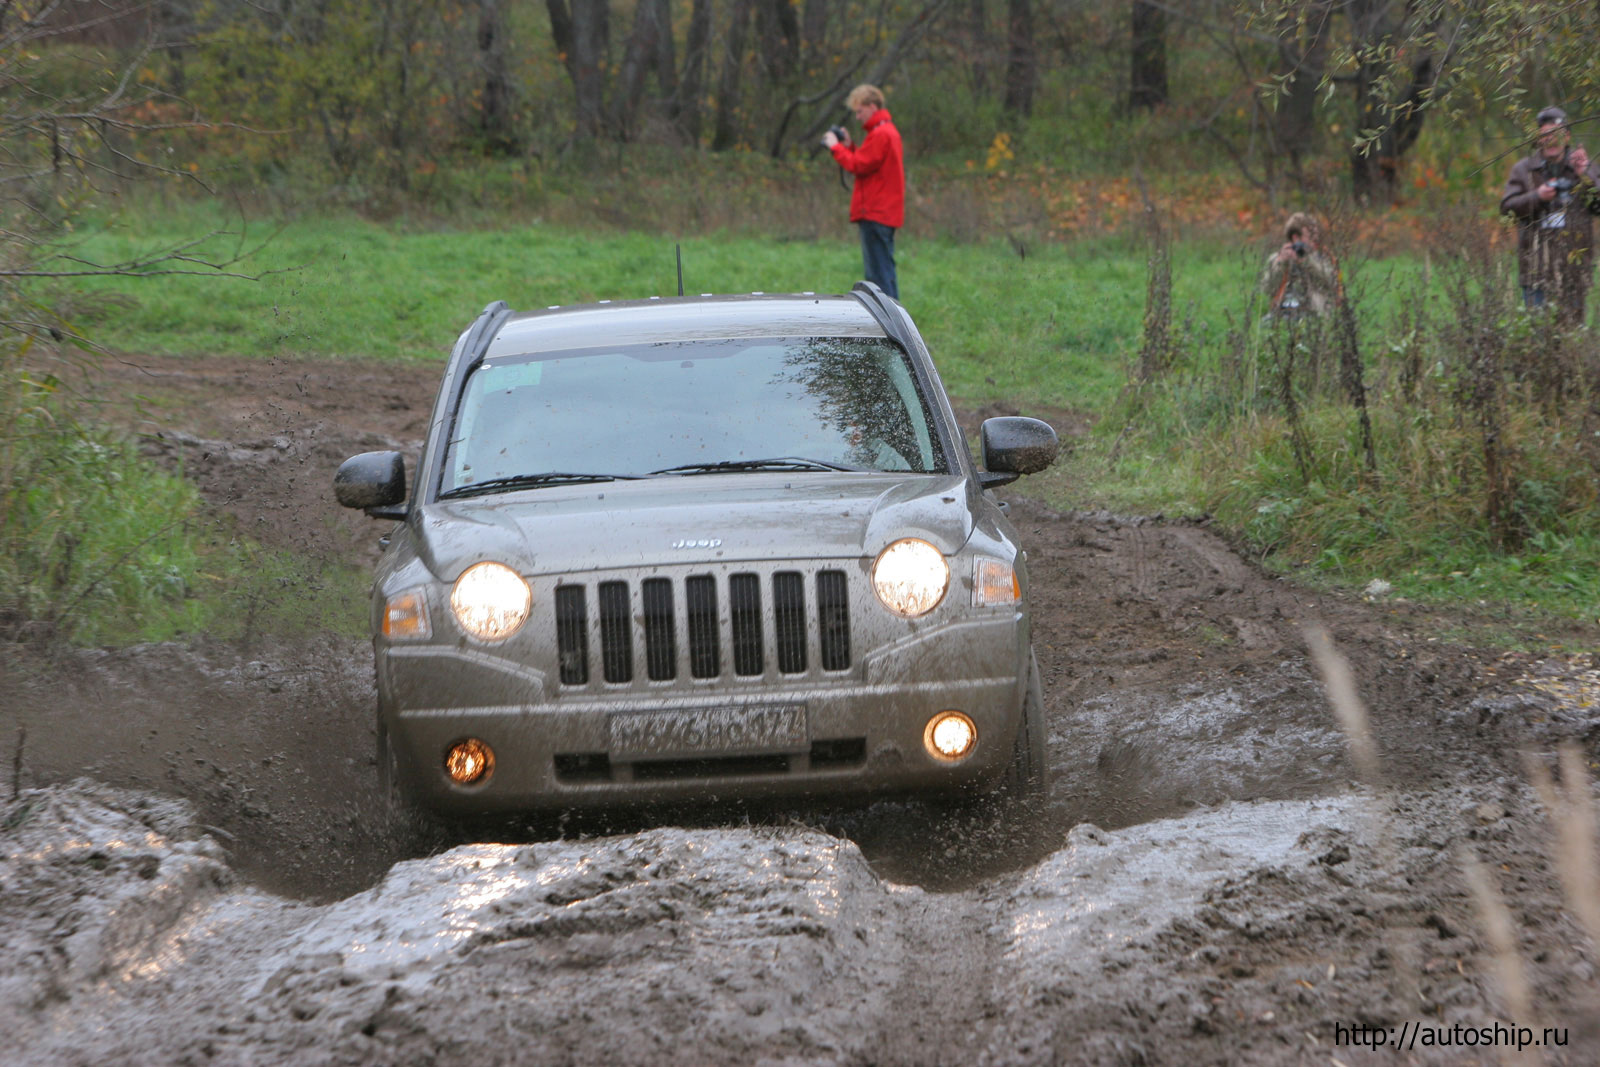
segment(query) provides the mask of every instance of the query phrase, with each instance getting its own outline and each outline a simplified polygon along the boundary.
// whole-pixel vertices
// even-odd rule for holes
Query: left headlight
[[[531,608],[531,590],[527,583],[511,568],[497,562],[481,562],[470,567],[459,576],[452,589],[450,603],[457,620],[467,633],[481,640],[491,642],[503,640],[515,633],[527,619]]]
[[[942,600],[949,584],[949,567],[942,553],[934,545],[919,539],[907,538],[895,542],[882,551],[872,567],[872,579],[875,592],[886,608],[899,615],[910,618],[922,616],[933,610]]]

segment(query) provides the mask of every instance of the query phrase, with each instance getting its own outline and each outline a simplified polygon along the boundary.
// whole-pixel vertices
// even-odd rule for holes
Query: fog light
[[[956,761],[968,756],[976,744],[977,734],[975,725],[969,717],[960,711],[948,710],[939,713],[930,719],[925,730],[925,745],[929,753],[936,758],[945,761]]]
[[[494,768],[494,756],[491,748],[480,740],[474,738],[458,742],[451,746],[445,758],[445,770],[452,782],[458,785],[473,785],[485,781],[492,775]]]

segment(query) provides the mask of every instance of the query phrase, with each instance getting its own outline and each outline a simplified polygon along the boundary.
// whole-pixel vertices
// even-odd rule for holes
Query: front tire
[[[1005,791],[1011,798],[1042,802],[1048,795],[1048,765],[1041,678],[1036,659],[1030,648],[1028,681],[1019,726],[1015,737],[1012,758],[1005,779]]]
[[[380,797],[391,820],[410,820],[418,814],[419,808],[399,761],[399,755],[392,744],[386,723],[380,715],[377,724],[376,757]]]

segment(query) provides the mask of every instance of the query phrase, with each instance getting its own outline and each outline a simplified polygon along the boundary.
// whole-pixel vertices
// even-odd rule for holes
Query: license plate
[[[620,712],[609,715],[609,756],[620,761],[648,757],[665,758],[705,755],[735,755],[805,751],[810,742],[805,704],[732,706],[638,712]]]

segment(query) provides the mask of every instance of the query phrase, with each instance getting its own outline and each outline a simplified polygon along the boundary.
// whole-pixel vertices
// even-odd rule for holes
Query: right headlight
[[[450,595],[451,607],[461,627],[470,635],[487,642],[504,640],[516,632],[527,619],[531,608],[531,590],[527,583],[511,568],[496,562],[480,562],[465,570],[455,582]]]
[[[881,552],[872,567],[872,582],[877,596],[886,608],[898,615],[910,618],[922,616],[933,610],[942,601],[949,584],[949,567],[942,553],[933,545],[920,539],[906,538],[893,543]]]

